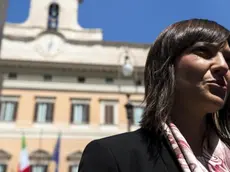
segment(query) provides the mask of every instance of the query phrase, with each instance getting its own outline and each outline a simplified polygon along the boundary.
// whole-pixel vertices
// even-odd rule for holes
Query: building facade
[[[61,139],[59,171],[65,171],[76,172],[82,152],[87,144],[93,140],[127,131],[127,118],[125,106],[127,102],[127,94],[134,107],[131,129],[134,130],[138,128],[138,123],[143,112],[143,74],[145,61],[150,45],[116,42],[107,42],[103,41],[102,29],[84,29],[78,23],[78,9],[81,1],[71,0],[31,0],[29,18],[23,23],[18,24],[12,23],[6,23],[4,28],[0,61],[1,79],[0,114],[0,172],[17,172],[22,135],[26,136],[26,141],[33,172],[41,172],[54,171],[54,166],[51,159],[58,136],[60,133]]]

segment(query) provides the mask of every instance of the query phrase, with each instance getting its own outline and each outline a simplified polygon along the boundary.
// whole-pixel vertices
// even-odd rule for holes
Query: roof
[[[151,44],[132,43],[128,42],[123,42],[105,41],[84,41],[76,40],[72,39],[72,40],[65,39],[66,42],[71,44],[82,45],[87,45],[91,46],[96,45],[108,46],[119,47],[126,46],[124,47],[138,48],[142,48],[146,49],[150,48]],[[13,40],[17,41],[28,42],[36,40],[37,37],[26,37],[20,36],[4,35],[3,38],[6,39]]]

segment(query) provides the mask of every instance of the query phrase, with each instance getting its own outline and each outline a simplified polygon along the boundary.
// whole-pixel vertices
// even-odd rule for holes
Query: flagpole
[[[55,163],[56,167],[55,168],[55,172],[59,172],[59,165],[60,151],[60,146],[61,142],[60,144],[61,140],[61,131],[58,132],[58,137],[55,145],[52,157],[52,159]]]
[[[24,129],[22,132],[21,145],[21,149],[19,157],[20,157],[19,160],[19,165],[18,170],[19,172],[30,171],[30,167],[29,154],[27,150],[27,148],[25,134]]]
[[[25,137],[25,132],[23,128],[22,133],[22,137]]]

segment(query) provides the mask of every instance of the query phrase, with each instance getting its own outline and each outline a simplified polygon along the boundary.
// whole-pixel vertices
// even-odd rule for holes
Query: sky
[[[152,43],[161,31],[169,25],[175,22],[186,19],[195,18],[203,18],[216,21],[229,29],[230,29],[230,0],[86,0],[79,6],[79,17],[78,21],[83,28],[101,28],[103,31],[103,39],[106,41],[112,41],[142,43]],[[20,23],[26,20],[29,14],[30,0],[9,0],[7,16],[7,22]]]

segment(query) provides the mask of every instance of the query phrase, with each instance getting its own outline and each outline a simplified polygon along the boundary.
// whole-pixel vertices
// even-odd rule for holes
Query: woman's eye
[[[230,66],[230,53],[228,52],[223,52],[223,55],[227,64]]]
[[[215,56],[215,53],[210,50],[206,48],[201,48],[194,50],[193,53],[199,56],[207,59],[211,58]]]
[[[195,54],[202,57],[207,58],[211,56],[206,52],[202,51],[194,51],[196,52],[192,52]]]
[[[230,66],[230,58],[225,58],[226,63]]]

